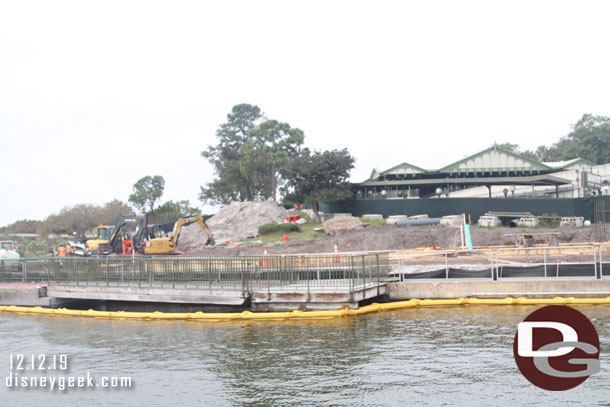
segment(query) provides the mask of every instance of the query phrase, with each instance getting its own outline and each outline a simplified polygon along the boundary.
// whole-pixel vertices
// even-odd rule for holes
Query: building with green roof
[[[572,189],[574,182],[573,177],[560,176],[571,170],[576,173],[585,172],[597,163],[579,158],[567,161],[543,163],[495,145],[486,149],[438,169],[425,169],[406,162],[383,171],[374,169],[367,180],[353,185],[355,199],[390,199],[423,198],[450,196],[459,192],[459,196],[469,196],[464,191],[478,187],[487,187],[488,196],[492,198],[492,188],[503,192],[505,196],[509,190],[512,194],[517,189],[523,190],[524,186],[530,187],[531,191],[541,187],[559,198],[560,188]]]

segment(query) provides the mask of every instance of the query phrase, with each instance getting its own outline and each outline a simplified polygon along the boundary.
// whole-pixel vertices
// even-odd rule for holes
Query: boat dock
[[[386,279],[389,274],[388,253],[369,254],[290,256],[226,257],[155,256],[114,256],[82,258],[54,258],[22,261],[21,266],[10,270],[0,266],[0,281],[18,281],[6,290],[29,291],[26,298],[8,297],[0,303],[6,305],[32,305],[51,306],[77,300],[204,305],[237,306],[261,311],[308,310],[358,308],[360,302],[384,295],[386,291]],[[37,281],[39,291],[34,292],[34,286],[20,285]]]
[[[428,299],[525,297],[530,298],[577,297],[610,297],[610,244],[577,244],[573,245],[522,247],[495,247],[470,250],[458,249],[436,250],[404,250],[396,252],[345,253],[341,254],[220,257],[186,256],[108,256],[104,257],[27,259],[17,263],[0,264],[0,305],[13,305],[55,307],[67,306],[76,301],[93,301],[141,304],[174,304],[194,308],[205,305],[236,307],[256,311],[270,311],[356,309],[364,302],[389,300]]]

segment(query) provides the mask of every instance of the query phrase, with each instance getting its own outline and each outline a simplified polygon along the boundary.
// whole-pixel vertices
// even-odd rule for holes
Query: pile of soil
[[[352,216],[344,216],[340,217],[336,217],[328,220],[323,223],[324,230],[328,233],[333,233],[340,230],[359,229],[363,228],[359,219],[359,218]]]
[[[282,223],[288,214],[286,210],[271,199],[263,202],[234,202],[222,208],[212,217],[206,222],[208,227],[217,243],[234,242],[257,235],[259,226],[272,223]],[[178,244],[178,251],[185,252],[190,252],[205,249],[205,244],[207,237],[198,224],[192,224],[182,230]]]
[[[372,250],[399,250],[433,246],[440,248],[456,247],[460,245],[460,228],[448,227],[437,225],[421,226],[397,227],[394,226],[370,227],[358,230],[341,230],[317,240],[307,241],[284,242],[267,246],[269,254],[332,253],[336,242],[339,252],[367,251]],[[510,235],[529,233],[534,235],[535,243],[547,243],[546,237],[535,234],[550,233],[557,233],[557,243],[579,243],[590,242],[594,240],[594,234],[591,228],[587,227],[577,228],[569,227],[553,229],[535,228],[486,228],[472,227],[472,234],[473,246],[514,245],[517,237]],[[211,255],[263,255],[263,247],[238,247],[236,248],[217,248],[205,250],[198,250],[192,253]]]
[[[177,250],[179,252],[187,252],[204,249],[208,240],[208,237],[198,223],[193,223],[182,228],[178,241]]]

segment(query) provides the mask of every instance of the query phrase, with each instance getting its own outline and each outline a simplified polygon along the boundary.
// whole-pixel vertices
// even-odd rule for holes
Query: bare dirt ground
[[[380,250],[402,250],[433,246],[437,248],[448,248],[460,246],[460,232],[458,228],[434,225],[432,226],[420,226],[398,227],[393,226],[369,227],[358,230],[343,230],[316,240],[306,241],[284,242],[266,247],[270,254],[332,253],[336,242],[339,252],[346,252]],[[474,246],[515,245],[518,234],[532,234],[536,243],[548,243],[548,233],[556,233],[558,243],[579,243],[592,242],[595,237],[590,227],[549,229],[509,228],[505,227],[487,228],[472,227],[472,241]],[[230,255],[263,255],[263,247],[247,247],[225,248],[217,247],[209,249],[202,249],[185,252],[185,254]]]

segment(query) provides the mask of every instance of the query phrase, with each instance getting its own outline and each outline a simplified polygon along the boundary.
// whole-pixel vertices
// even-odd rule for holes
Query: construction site
[[[554,163],[541,163],[495,145],[435,171],[404,163],[384,171],[374,170],[367,181],[352,185],[353,199],[320,204],[316,209],[298,204],[289,210],[271,199],[264,201],[231,202],[209,218],[196,213],[165,224],[150,223],[147,215],[125,213],[118,216],[113,225],[98,225],[88,239],[64,242],[52,256],[20,259],[12,241],[4,241],[0,261],[0,304],[108,310],[199,312],[205,310],[300,311],[354,309],[376,302],[418,299],[492,298],[518,297],[546,299],[561,296],[597,299],[610,296],[610,245],[605,226],[610,218],[605,206],[610,205],[606,175],[609,167],[580,159]],[[481,187],[487,190],[488,198],[479,197]]]
[[[475,220],[465,214],[447,215],[437,219],[424,214],[383,216],[379,214],[366,214],[358,218],[348,213],[321,214],[324,222],[313,223],[310,210],[300,208],[288,210],[270,200],[263,202],[237,202],[223,208],[206,221],[199,215],[177,221],[168,231],[160,230],[159,225],[148,225],[142,216],[121,215],[104,240],[91,241],[84,254],[35,259],[5,259],[0,262],[0,304],[7,305],[66,307],[80,309],[193,312],[214,310],[293,311],[356,309],[369,303],[416,299],[486,298],[499,299],[507,297],[552,298],[559,296],[587,298],[610,297],[610,244],[606,244],[605,222],[593,223],[581,217],[534,216],[530,213],[490,212]]]

